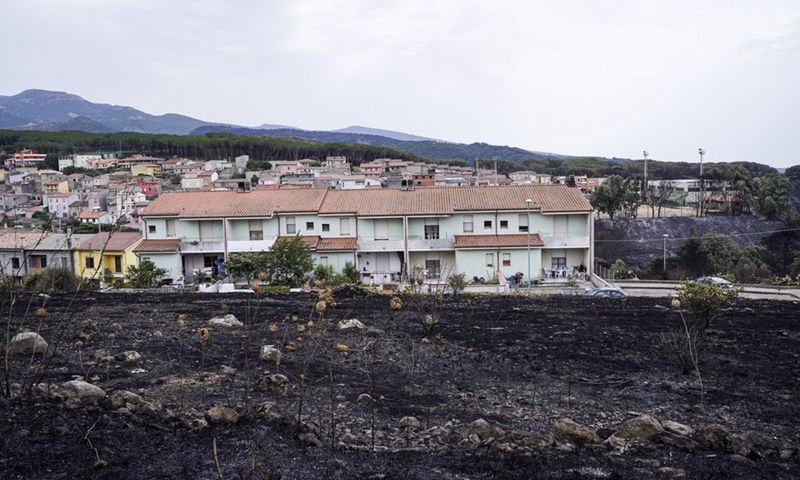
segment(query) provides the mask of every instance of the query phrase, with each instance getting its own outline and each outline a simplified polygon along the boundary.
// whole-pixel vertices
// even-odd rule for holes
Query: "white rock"
[[[259,358],[263,361],[280,364],[281,357],[281,353],[279,349],[273,345],[263,345],[261,348]]]
[[[213,325],[233,327],[240,327],[244,324],[238,320],[233,314],[225,314],[227,315],[215,317],[209,320],[208,324]]]
[[[58,390],[58,394],[68,403],[96,404],[106,396],[106,392],[99,387],[82,380],[76,379],[64,383]]]
[[[338,325],[338,329],[341,330],[353,328],[363,329],[365,327],[364,324],[357,319],[353,318],[354,319],[350,319],[342,320]]]
[[[8,346],[8,350],[9,354],[28,354],[33,353],[46,355],[49,351],[48,343],[40,335],[35,332],[23,332],[14,336]]]

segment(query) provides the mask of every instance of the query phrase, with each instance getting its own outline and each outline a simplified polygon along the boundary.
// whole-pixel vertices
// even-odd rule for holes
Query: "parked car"
[[[732,283],[720,277],[708,276],[697,278],[693,283],[705,285],[715,285],[720,288],[724,290],[732,290],[734,286]]]
[[[584,295],[592,297],[602,297],[613,298],[626,297],[629,295],[622,290],[618,288],[597,288],[586,291]]]

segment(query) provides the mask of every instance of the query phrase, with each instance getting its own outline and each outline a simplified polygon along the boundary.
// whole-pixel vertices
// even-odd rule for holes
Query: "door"
[[[212,241],[214,236],[214,227],[213,222],[209,221],[200,221],[200,239],[203,241]]]

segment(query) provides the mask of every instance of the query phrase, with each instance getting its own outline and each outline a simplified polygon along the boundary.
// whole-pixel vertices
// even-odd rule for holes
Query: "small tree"
[[[268,270],[271,276],[273,284],[280,285],[287,285],[291,287],[301,286],[306,280],[310,273],[314,268],[314,262],[311,253],[310,247],[306,244],[301,236],[297,235],[290,239],[282,239],[276,242],[268,254]]]
[[[249,282],[254,279],[262,272],[266,272],[268,268],[268,252],[235,252],[230,254],[224,264],[225,268],[232,278],[242,277]]]
[[[722,287],[714,283],[704,284],[697,282],[689,282],[683,281],[677,291],[677,296],[682,308],[686,308],[695,315],[696,319],[692,327],[694,329],[698,329],[702,334],[708,328],[719,313],[722,308],[730,304],[737,296],[740,289],[738,287],[728,288]]]
[[[166,269],[157,267],[153,262],[144,261],[138,266],[129,266],[125,275],[125,283],[132,288],[148,288],[157,287],[160,281],[167,273]]]

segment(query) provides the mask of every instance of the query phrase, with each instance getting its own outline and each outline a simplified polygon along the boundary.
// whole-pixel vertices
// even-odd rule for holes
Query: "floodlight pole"
[[[666,272],[666,243],[668,236],[668,234],[663,234],[663,270],[665,274]]]

